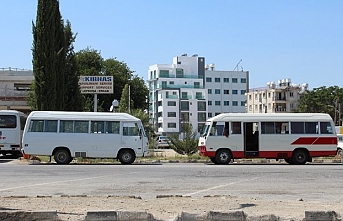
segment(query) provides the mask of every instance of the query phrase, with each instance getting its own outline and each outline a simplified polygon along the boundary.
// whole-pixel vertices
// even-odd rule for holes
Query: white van
[[[126,113],[98,112],[75,112],[53,111],[34,111],[28,116],[22,139],[23,153],[35,156],[39,155],[48,156],[53,156],[57,164],[69,164],[74,157],[91,158],[113,158],[117,159],[123,164],[132,164],[137,157],[145,157],[148,153],[148,139],[144,130],[141,120],[133,116]]]
[[[0,154],[5,155],[10,154],[14,156],[20,157],[22,155],[21,150],[21,141],[22,135],[26,120],[26,116],[24,113],[14,110],[0,110]]]

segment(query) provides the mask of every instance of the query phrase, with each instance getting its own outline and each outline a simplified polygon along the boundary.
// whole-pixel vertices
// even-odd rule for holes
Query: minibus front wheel
[[[133,150],[129,149],[123,149],[119,151],[118,157],[119,161],[123,164],[132,164],[135,160],[136,156]]]
[[[221,149],[217,151],[215,158],[216,164],[229,164],[230,160],[231,162],[232,157],[230,151],[225,149]]]

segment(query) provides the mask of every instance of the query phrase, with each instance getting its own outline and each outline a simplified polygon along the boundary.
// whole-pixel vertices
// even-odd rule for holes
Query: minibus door
[[[247,157],[258,157],[259,155],[259,137],[258,122],[244,122],[243,126],[244,128],[244,156]]]
[[[139,127],[137,122],[123,122],[122,142],[122,147],[126,147],[134,149],[137,153],[142,153],[143,149],[143,139],[139,133]]]

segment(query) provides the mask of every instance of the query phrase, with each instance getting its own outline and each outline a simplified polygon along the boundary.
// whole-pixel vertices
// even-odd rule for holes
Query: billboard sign
[[[79,81],[79,83],[81,94],[113,94],[113,76],[80,76]]]

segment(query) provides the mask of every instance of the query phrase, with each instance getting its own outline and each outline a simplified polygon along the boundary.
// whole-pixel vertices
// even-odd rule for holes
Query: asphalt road
[[[112,195],[139,196],[143,198],[154,198],[158,195],[179,195],[197,197],[209,195],[225,195],[265,199],[296,200],[300,199],[317,201],[343,201],[343,164],[316,164],[298,165],[276,164],[262,164],[246,165],[242,164],[218,165],[198,163],[178,163],[130,165],[115,164],[111,165],[33,165],[17,164],[9,160],[1,160],[0,167],[0,196],[25,196],[84,195],[93,196]]]

